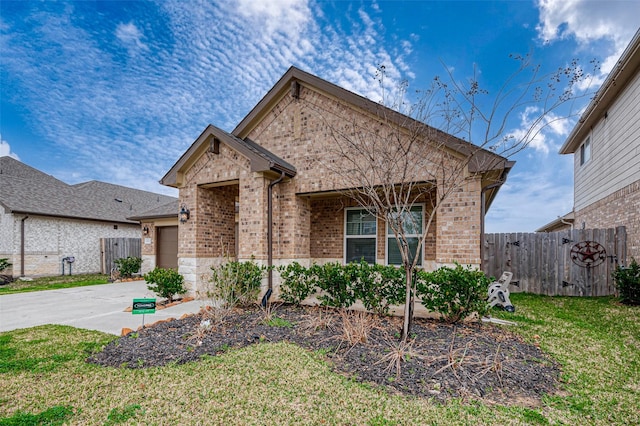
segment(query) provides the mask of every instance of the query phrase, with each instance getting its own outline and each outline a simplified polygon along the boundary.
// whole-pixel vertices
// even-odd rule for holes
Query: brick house
[[[62,259],[69,256],[76,257],[72,267],[73,273],[101,273],[101,238],[140,238],[140,222],[126,218],[140,212],[151,210],[155,206],[177,201],[172,197],[97,181],[91,181],[73,185],[69,185],[57,179],[8,156],[2,156],[0,160],[0,258],[8,258],[12,265],[11,270],[2,272],[17,276],[60,275],[62,268]]]
[[[610,228],[625,225],[627,234],[627,259],[619,259],[624,265],[633,257],[640,260],[640,37],[639,30],[584,112],[560,150],[560,154],[574,154],[574,208],[571,214],[574,227],[583,229]]]
[[[143,261],[140,272],[144,275],[156,267],[178,269],[178,237],[179,203],[177,199],[158,206],[133,216],[128,217],[129,220],[140,222],[140,228],[142,232],[141,249],[141,257]]]
[[[400,128],[412,120],[407,117],[292,66],[230,134],[210,124],[159,182],[179,189],[180,203],[190,216],[179,224],[179,269],[191,291],[197,295],[211,275],[210,267],[232,258],[247,260],[253,258],[263,264],[281,265],[296,261],[303,264],[358,260],[363,257],[371,262],[394,264],[398,262],[398,249],[385,224],[369,216],[353,201],[344,195],[345,184],[325,165],[336,160],[332,155],[333,142],[329,130],[357,123],[362,128],[375,126],[382,114]],[[471,155],[478,159],[465,166],[466,179],[437,211],[435,221],[428,230],[427,244],[420,254],[422,267],[432,269],[455,261],[479,267],[483,216],[514,163],[466,142],[430,128],[438,141],[437,148],[453,152],[456,159],[464,159]],[[412,213],[424,218],[426,205],[417,202]],[[274,273],[275,289],[279,277]],[[425,176],[415,176],[417,182]]]

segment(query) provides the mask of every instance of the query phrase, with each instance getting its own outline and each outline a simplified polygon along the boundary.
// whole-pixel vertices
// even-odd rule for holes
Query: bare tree
[[[333,141],[325,163],[340,180],[341,192],[353,200],[370,215],[384,222],[395,239],[405,272],[406,284],[402,339],[406,340],[411,326],[415,292],[413,274],[423,257],[422,252],[437,212],[453,193],[484,173],[485,185],[488,178],[497,186],[506,179],[503,171],[510,166],[509,158],[529,145],[545,127],[575,114],[572,103],[579,98],[590,95],[585,92],[575,93],[576,85],[588,78],[576,60],[550,74],[540,75],[540,68],[531,64],[529,56],[517,56],[518,69],[493,96],[482,88],[476,74],[466,82],[457,81],[450,72],[444,78],[436,77],[428,90],[420,92],[418,101],[410,102],[407,98],[408,84],[403,83],[391,93],[385,92],[385,69],[381,66],[377,77],[383,94],[383,101],[366,111],[371,119],[355,118],[346,124],[335,126],[337,120],[323,119]],[[509,133],[508,128],[514,115],[526,112],[529,116],[528,127],[519,133]],[[425,206],[425,218],[414,208],[418,203]],[[327,110],[316,110],[323,117],[327,117]]]

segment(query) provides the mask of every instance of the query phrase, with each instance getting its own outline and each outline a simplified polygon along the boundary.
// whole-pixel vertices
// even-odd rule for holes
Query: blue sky
[[[537,1],[395,1],[233,0],[217,2],[203,1],[90,1],[66,2],[1,0],[0,5],[0,155],[8,155],[71,184],[94,179],[172,195],[178,192],[157,182],[210,122],[230,132],[292,64],[378,102],[382,96],[374,77],[377,65],[385,65],[390,85],[407,79],[411,89],[427,88],[434,76],[445,74],[445,66],[461,81],[471,76],[475,67],[489,92],[495,91],[514,70],[508,54],[533,52],[535,62],[548,71],[567,64],[573,58],[600,60],[601,70],[592,77],[596,84],[606,76],[640,25],[640,1],[549,0]],[[570,123],[548,128],[541,137],[513,158],[517,163],[487,216],[487,232],[531,231],[573,208],[572,157],[556,154],[572,127]],[[512,133],[521,130],[526,123],[516,113],[507,125]]]

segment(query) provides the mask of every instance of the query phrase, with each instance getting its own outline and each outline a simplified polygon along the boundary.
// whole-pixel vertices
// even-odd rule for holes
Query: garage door
[[[157,227],[157,246],[156,263],[158,267],[165,268],[172,268],[177,269],[178,265],[178,226],[170,226],[166,227]]]

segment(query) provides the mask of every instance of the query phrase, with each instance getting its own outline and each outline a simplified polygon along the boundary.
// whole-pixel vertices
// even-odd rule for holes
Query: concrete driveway
[[[145,281],[129,282],[14,294],[0,296],[0,332],[46,324],[58,324],[100,331],[120,335],[122,328],[136,329],[142,325],[143,315],[134,315],[123,310],[132,305],[133,298],[156,298],[155,294],[148,290]],[[147,325],[159,320],[170,318],[178,318],[186,313],[197,313],[205,303],[202,299],[159,310],[154,314],[144,314],[144,323]]]

